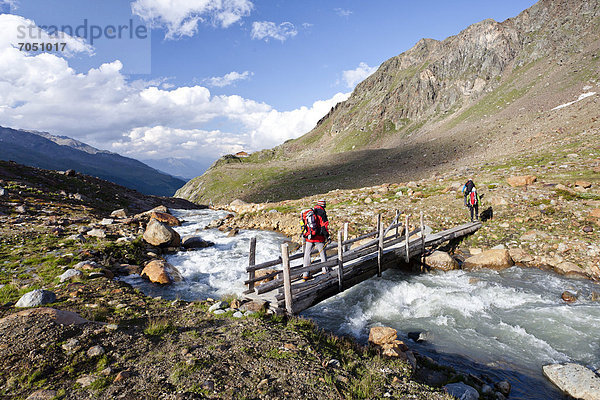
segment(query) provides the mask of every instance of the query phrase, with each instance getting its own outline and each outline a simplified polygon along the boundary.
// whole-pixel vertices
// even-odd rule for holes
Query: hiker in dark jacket
[[[475,187],[473,180],[469,179],[465,184],[462,189],[464,197],[464,205],[469,208],[470,214],[471,222],[474,222],[474,220],[479,220],[479,215],[478,210],[480,202],[480,198]]]
[[[326,200],[319,200],[312,210],[306,210],[302,213],[303,219],[309,212],[313,212],[318,226],[318,231],[311,233],[309,228],[306,226],[308,221],[303,221],[304,226],[303,231],[303,236],[306,242],[304,252],[303,266],[307,267],[311,265],[311,252],[314,246],[319,252],[322,263],[328,260],[324,250],[325,244],[329,239],[328,222],[327,214],[325,210],[326,204]],[[309,272],[303,272],[303,279],[309,279],[310,275]],[[328,272],[330,268],[323,268],[323,272]]]

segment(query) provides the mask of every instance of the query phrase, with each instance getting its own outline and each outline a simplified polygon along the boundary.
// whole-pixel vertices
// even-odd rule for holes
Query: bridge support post
[[[396,210],[395,220],[396,222],[395,234],[395,238],[398,238],[399,236],[399,217],[400,213],[399,210]]]
[[[382,277],[382,260],[383,256],[384,240],[384,234],[385,236],[384,229],[384,225],[382,222],[381,218],[381,214],[379,214],[378,223],[379,221],[379,227],[378,236],[379,240],[378,247],[378,277]]]
[[[344,224],[343,241],[347,241],[348,239],[348,230],[349,226],[348,222],[345,222]],[[350,245],[346,245],[344,248],[344,251],[348,251],[350,249]]]
[[[342,292],[343,290],[343,253],[342,236],[342,232],[338,230],[338,281],[339,291]]]
[[[424,267],[425,263],[425,234],[424,229],[425,231],[424,219],[424,215],[422,210],[420,213],[420,222],[421,250],[421,256],[422,264]]]
[[[249,260],[249,266],[251,267],[255,265],[256,245],[256,237],[252,237],[250,241]],[[249,280],[253,280],[255,277],[255,271],[253,270],[248,273],[248,276]],[[253,291],[254,289],[255,284],[254,282],[250,282],[248,286],[248,291]]]
[[[291,315],[293,314],[293,302],[291,284],[291,280],[290,265],[288,244],[284,242],[281,246],[283,272],[284,288],[285,304],[287,313]]]
[[[405,256],[405,260],[407,264],[410,262],[409,245],[409,238],[410,234],[409,223],[409,217],[407,213],[405,216],[405,249],[406,253]]]

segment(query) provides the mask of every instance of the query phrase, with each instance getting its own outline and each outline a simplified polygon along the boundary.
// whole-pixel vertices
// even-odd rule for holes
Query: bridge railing
[[[329,269],[337,265],[338,269],[340,290],[343,290],[343,264],[361,257],[377,252],[379,268],[377,275],[381,275],[381,259],[385,248],[395,245],[403,241],[406,235],[411,236],[422,231],[422,227],[409,232],[409,219],[407,214],[403,224],[398,222],[401,216],[400,212],[396,210],[396,216],[390,225],[385,228],[381,214],[378,215],[376,229],[352,239],[348,239],[348,223],[344,224],[343,232],[339,230],[337,241],[333,242],[325,247],[324,251],[331,250],[337,248],[337,255],[330,258],[325,262],[314,263],[306,267],[302,265],[291,266],[290,261],[302,259],[304,255],[304,248],[297,254],[289,255],[289,248],[287,244],[282,245],[282,255],[276,259],[256,264],[255,265],[256,241],[253,237],[250,243],[249,264],[246,269],[249,278],[243,283],[249,286],[246,294],[250,293],[263,294],[285,285],[285,277],[284,272],[286,265],[290,269],[289,274],[290,282],[301,278],[305,271],[311,274],[318,272],[324,268]],[[369,238],[374,238],[351,250],[350,245]],[[256,276],[256,272],[265,269],[276,269],[260,276]],[[319,253],[316,249],[311,252],[311,256]],[[255,284],[261,281],[265,282],[259,285]],[[389,234],[393,229],[393,235]],[[423,221],[421,217],[421,226]]]

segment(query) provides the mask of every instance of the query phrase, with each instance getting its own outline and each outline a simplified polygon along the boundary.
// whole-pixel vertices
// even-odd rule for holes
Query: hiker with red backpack
[[[468,179],[468,180],[463,187],[462,190],[464,197],[464,202],[465,206],[469,208],[470,212],[471,222],[474,222],[474,220],[479,220],[479,215],[478,210],[480,202],[480,197],[475,187],[474,183],[472,179]]]
[[[302,235],[305,240],[304,257],[303,266],[307,267],[311,265],[311,251],[315,246],[319,252],[322,263],[328,260],[324,249],[325,243],[329,240],[328,221],[327,214],[325,210],[326,205],[326,201],[321,198],[313,208],[302,211],[301,215],[302,219]],[[308,271],[303,273],[303,279],[306,280],[310,278],[310,274]],[[329,271],[329,268],[323,268],[324,273]]]

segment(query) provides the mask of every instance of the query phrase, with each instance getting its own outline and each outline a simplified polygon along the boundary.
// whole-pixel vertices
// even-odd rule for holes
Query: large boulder
[[[41,289],[36,289],[23,295],[18,301],[15,305],[15,307],[23,308],[26,307],[34,307],[55,302],[56,300],[56,296],[53,292]]]
[[[537,179],[537,177],[533,175],[525,175],[523,176],[512,176],[506,179],[508,184],[513,187],[517,187],[529,185],[533,184]]]
[[[370,328],[369,337],[368,341],[373,344],[380,346],[389,343],[393,343],[397,338],[397,330],[389,327],[379,326]]]
[[[425,264],[434,269],[446,271],[457,269],[459,268],[458,262],[454,259],[446,252],[436,250],[430,255],[425,258]]]
[[[178,247],[181,243],[180,235],[169,226],[155,219],[151,219],[147,226],[142,238],[148,243],[154,246],[163,247]]]
[[[214,246],[215,243],[208,241],[205,240],[198,236],[184,236],[182,240],[182,246],[189,249],[190,248],[204,248]]]
[[[142,271],[141,276],[150,280],[151,282],[161,284],[170,284],[170,283],[182,281],[183,279],[179,271],[175,267],[163,260],[153,260],[146,265]]]
[[[543,374],[555,385],[562,391],[572,397],[577,399],[590,400],[596,400],[600,399],[600,378],[591,370],[581,365],[573,363],[567,363],[565,364],[553,364],[542,366]]]
[[[154,211],[150,213],[150,219],[155,219],[170,226],[179,226],[181,225],[181,221],[177,219],[177,218],[170,214],[161,212]]]
[[[508,250],[502,249],[490,249],[492,250],[487,250],[478,255],[472,256],[466,259],[463,264],[463,269],[470,270],[474,269],[487,268],[498,270],[506,269],[514,265],[514,263],[510,255]]]

